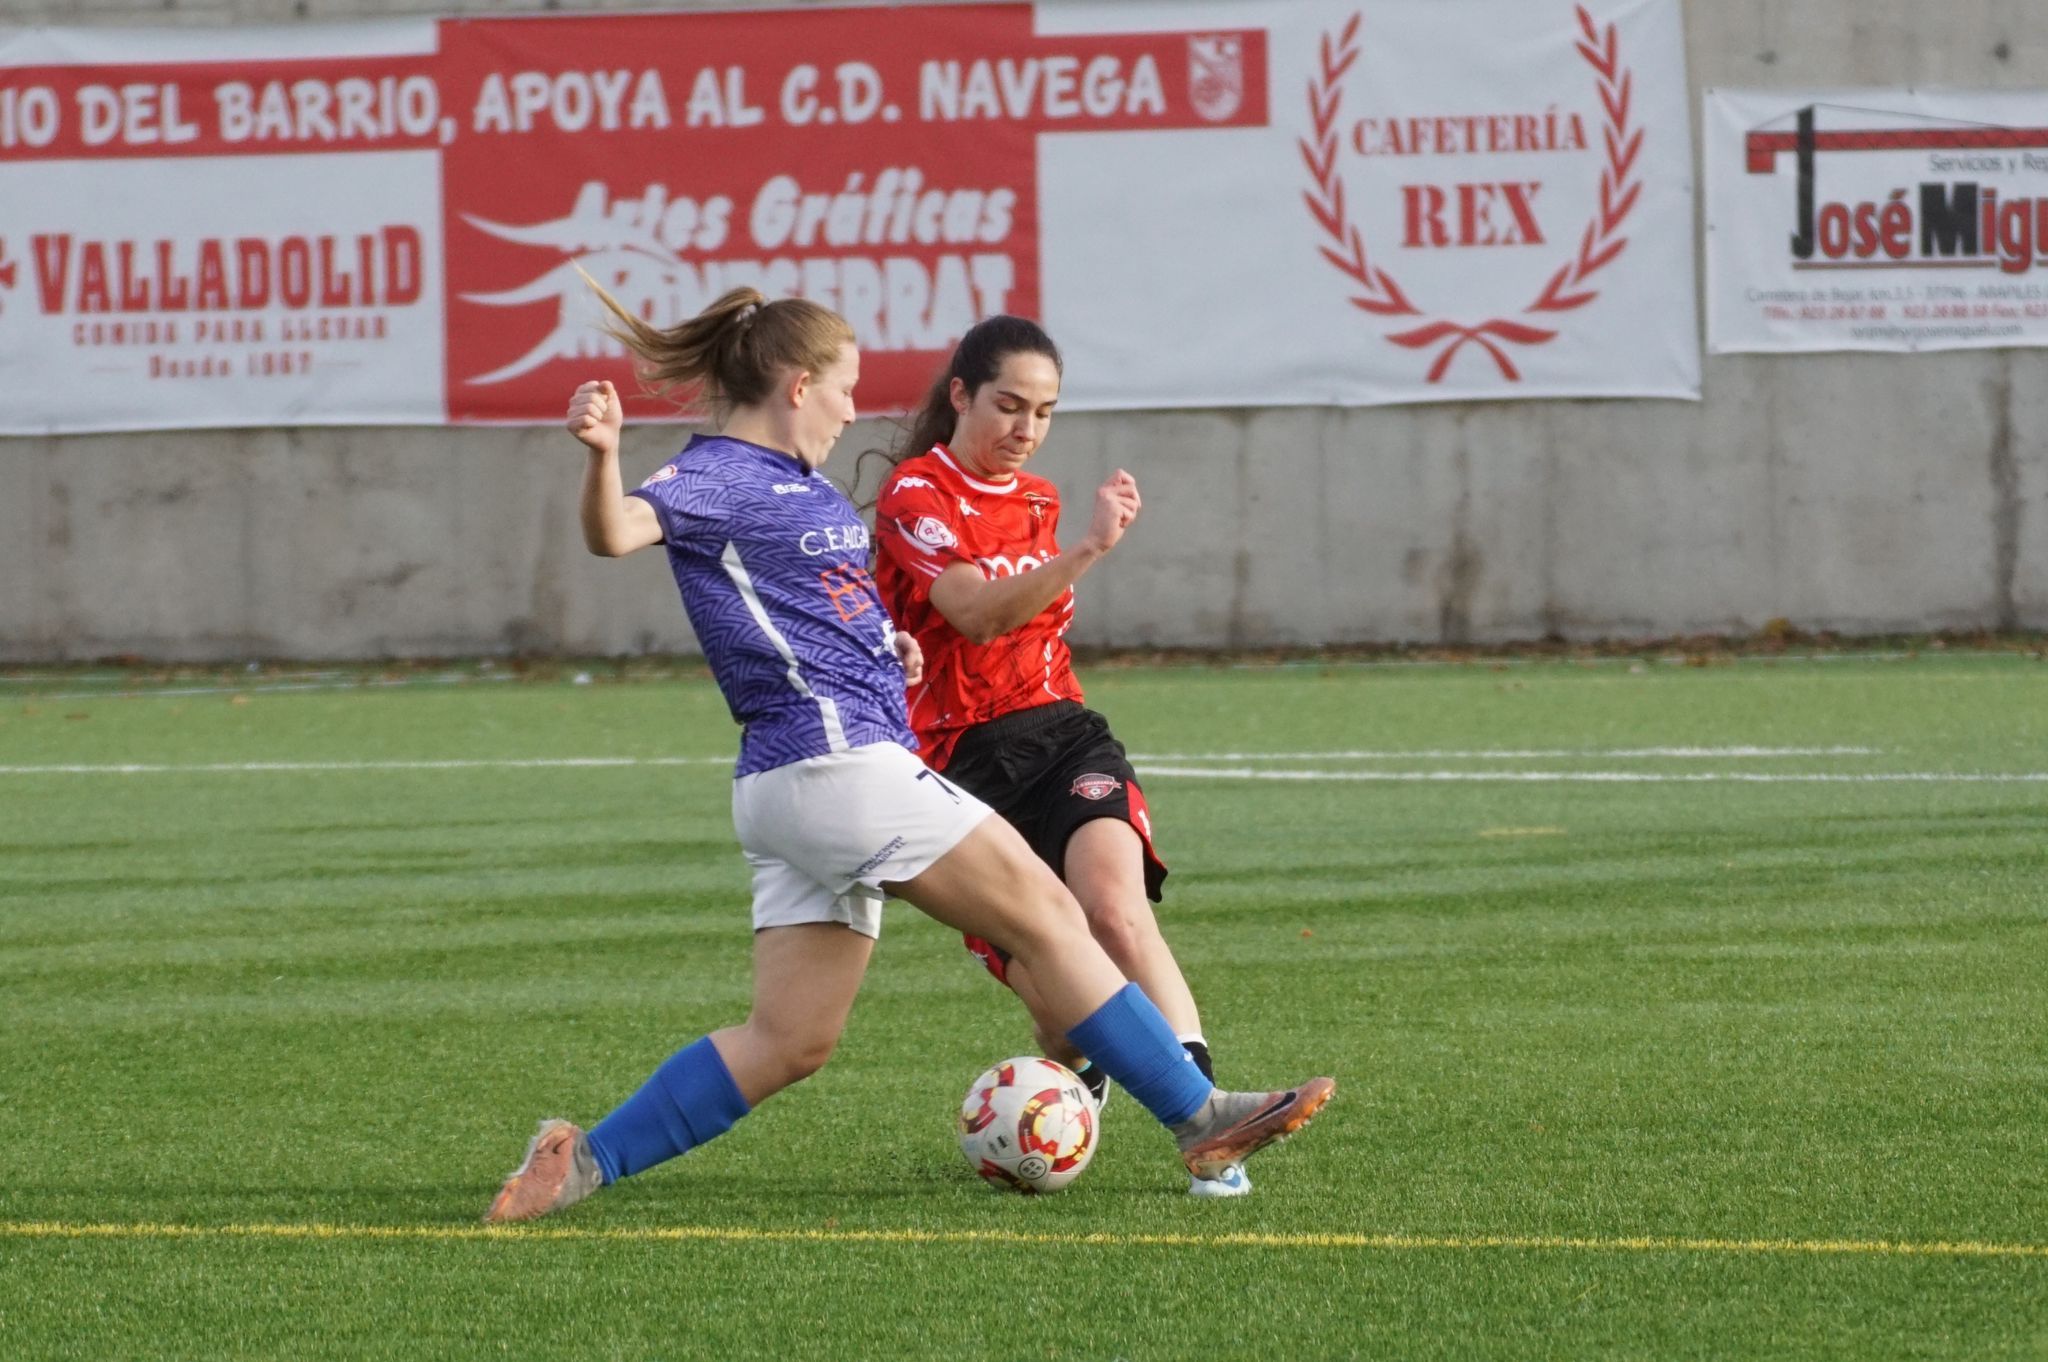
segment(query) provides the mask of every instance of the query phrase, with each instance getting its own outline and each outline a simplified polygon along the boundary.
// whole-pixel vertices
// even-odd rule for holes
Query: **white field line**
[[[1600,758],[1762,758],[1808,756],[1871,756],[1884,754],[1887,749],[1857,746],[1778,747],[1736,745],[1728,746],[1674,746],[1622,748],[1457,749],[1361,749],[1291,752],[1244,752],[1131,754],[1132,763],[1173,762],[1320,760],[1553,759]]]
[[[1629,655],[1576,659],[1533,657],[1476,658],[1464,661],[1441,659],[1300,659],[1275,662],[1235,662],[1228,665],[1231,670],[1280,670],[1310,668],[1391,669],[1556,665],[1605,666],[1653,663],[1660,665],[1686,665],[1691,659],[1681,653],[1650,656]],[[1716,665],[1756,662],[1897,661],[1917,656],[1913,653],[1894,651],[1744,656],[1738,654],[1716,659]],[[0,685],[27,685],[57,683],[122,685],[133,681],[129,671],[75,673],[16,672],[0,674]],[[350,675],[349,670],[336,668],[271,673],[277,679],[323,678]],[[1952,650],[1924,655],[1931,658],[2003,656],[1997,650]]]
[[[111,686],[127,686],[140,690],[148,688],[136,685],[135,674],[127,672],[75,673],[24,673],[0,674],[0,685],[71,684],[82,685],[95,684]],[[262,679],[272,681],[292,681],[325,680],[352,675],[343,669],[325,669],[257,673]]]
[[[1372,659],[1294,659],[1278,661],[1242,661],[1226,664],[1229,671],[1456,669],[1561,666],[1608,669],[1638,665],[1691,666],[1694,658],[1681,654],[1621,655],[1580,658],[1536,657],[1475,657],[1467,660],[1386,658]],[[1852,662],[1998,658],[2022,656],[2005,650],[1956,648],[1937,651],[1862,651],[1741,655],[1735,654],[1714,658],[1713,666],[1754,668],[1760,664]],[[248,688],[230,686],[172,691],[133,686],[130,673],[52,673],[20,672],[0,674],[0,686],[53,684],[98,685],[127,688],[117,692],[124,698],[144,698],[155,695],[225,693]],[[400,686],[416,684],[443,684],[457,679],[504,681],[521,679],[508,673],[497,675],[471,674],[465,677],[400,679],[375,682],[343,681],[333,688],[346,689],[364,685]],[[350,676],[345,669],[270,673],[273,678],[283,680]],[[103,690],[36,696],[40,699],[83,698],[108,695]],[[677,659],[684,663],[698,659]]]
[[[253,695],[294,692],[403,688],[414,686],[509,682],[519,679],[509,674],[481,675],[458,674],[429,677],[368,679],[327,682],[309,682],[135,689],[115,691],[75,691],[27,694],[19,697],[23,703],[86,699],[144,699],[223,695]]]
[[[435,770],[718,765],[731,764],[731,757],[571,757],[563,758],[396,759],[377,761],[295,761],[173,764],[169,763],[63,764],[0,766],[0,774],[27,775],[82,774],[212,774],[277,772],[296,773],[395,770]],[[1339,750],[1323,752],[1138,754],[1131,759],[1163,774],[1182,774],[1170,768],[1152,768],[1149,763],[1180,761],[1210,762],[1217,761],[1401,759],[1505,759],[1577,757],[1724,757],[1877,754],[1881,749],[1850,747],[1783,748],[1749,747],[1673,747],[1622,749]]]
[[[1476,655],[1468,659],[1432,658],[1325,659],[1317,658],[1237,662],[1229,664],[1232,670],[1354,669],[1373,670],[1531,667],[1546,666],[1606,667],[1644,665],[1695,666],[1693,657],[1683,653],[1663,653],[1654,655],[1623,654],[1595,657],[1492,657]],[[1713,667],[1750,666],[1767,663],[1862,661],[1896,662],[1927,658],[2000,656],[1999,650],[1946,649],[1938,652],[1882,651],[1717,655],[1712,658]]]
[[[0,766],[0,775],[104,775],[291,773],[313,773],[503,769],[672,767],[702,765],[731,767],[735,758],[725,757],[613,757],[496,759],[398,760],[160,764],[61,764]]]
[[[1884,772],[1862,773],[1724,772],[1562,771],[1386,770],[1346,771],[1150,766],[1143,773],[1146,777],[1314,782],[1616,783],[1948,783],[2048,783],[2048,772],[1992,773],[1960,772]]]
[[[2048,772],[1965,772],[1909,771],[1850,773],[1724,771],[1701,772],[1458,770],[1363,770],[1343,771],[1232,766],[1144,765],[1144,776],[1161,778],[1322,782],[1613,783],[1807,783],[1830,784],[1891,783],[2048,783]],[[565,757],[561,758],[170,763],[43,764],[0,765],[0,776],[321,773],[462,771],[504,769],[561,769],[730,767],[732,757]]]

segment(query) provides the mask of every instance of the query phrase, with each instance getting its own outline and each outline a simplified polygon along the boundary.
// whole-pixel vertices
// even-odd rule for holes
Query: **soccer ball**
[[[978,1174],[989,1183],[1030,1195],[1059,1190],[1077,1178],[1091,1160],[1096,1144],[1097,1109],[1081,1080],[1064,1066],[1042,1057],[1019,1057],[1003,1061],[976,1077],[963,1100],[956,1125],[963,1154]]]

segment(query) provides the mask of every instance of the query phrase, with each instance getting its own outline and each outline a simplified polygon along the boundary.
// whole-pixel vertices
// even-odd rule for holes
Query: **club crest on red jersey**
[[[1091,773],[1080,776],[1074,783],[1071,790],[1072,794],[1092,800],[1100,800],[1108,797],[1121,788],[1121,782],[1115,777],[1100,773]]]
[[[926,515],[919,517],[911,528],[912,536],[920,543],[933,548],[944,548],[954,546],[958,538],[945,522],[934,516]]]

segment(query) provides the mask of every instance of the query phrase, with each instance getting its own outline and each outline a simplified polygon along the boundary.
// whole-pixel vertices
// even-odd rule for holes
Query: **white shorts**
[[[905,747],[880,742],[736,778],[733,796],[734,825],[753,874],[753,928],[839,922],[870,938],[879,937],[883,883],[911,880],[937,862],[993,811],[983,801],[942,779]]]

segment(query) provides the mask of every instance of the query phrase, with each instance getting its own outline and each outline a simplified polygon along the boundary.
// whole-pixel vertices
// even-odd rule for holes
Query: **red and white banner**
[[[1704,99],[1709,341],[1714,352],[1862,350],[1903,351],[2048,345],[2048,282],[2035,272],[2048,262],[2048,97],[2037,92],[1829,91],[1709,91]]]
[[[862,343],[862,406],[880,411],[912,405],[964,327],[996,311],[1041,316],[1066,351],[1068,409],[1421,401],[1603,395],[1697,397],[1687,114],[1678,0],[1050,0],[1046,3],[451,20],[247,30],[32,30],[0,41],[0,425],[8,433],[242,425],[556,421],[573,384],[593,376],[636,387],[575,267],[659,324],[680,320],[737,284],[815,298],[846,315]]]

